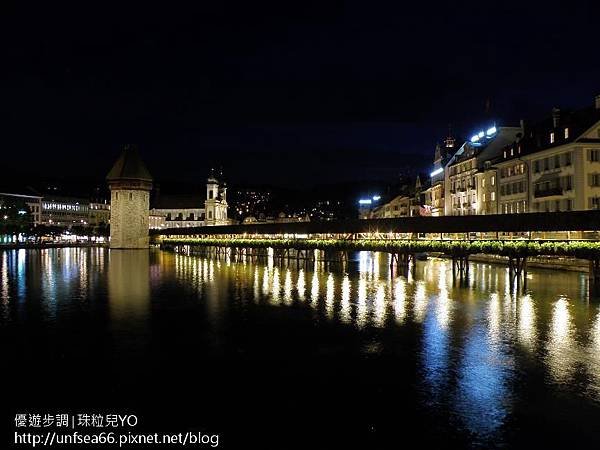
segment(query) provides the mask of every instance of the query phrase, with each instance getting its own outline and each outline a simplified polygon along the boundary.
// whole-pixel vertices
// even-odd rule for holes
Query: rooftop
[[[124,180],[141,180],[151,182],[153,179],[147,168],[140,157],[139,152],[136,145],[129,144],[125,145],[121,154],[106,177],[107,181]]]

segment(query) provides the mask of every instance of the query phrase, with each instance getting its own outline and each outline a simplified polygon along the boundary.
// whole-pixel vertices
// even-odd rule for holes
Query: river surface
[[[326,448],[527,447],[574,447],[600,443],[600,307],[587,299],[587,276],[582,273],[536,269],[529,272],[526,291],[511,289],[506,266],[472,263],[468,280],[453,279],[450,262],[439,258],[420,261],[407,277],[391,274],[387,254],[356,252],[347,266],[279,264],[276,260],[242,261],[183,255],[160,251],[111,251],[101,248],[0,251],[0,317],[3,423],[10,432],[15,412],[131,411],[140,417],[140,428],[151,432],[196,430],[219,434],[224,448]]]

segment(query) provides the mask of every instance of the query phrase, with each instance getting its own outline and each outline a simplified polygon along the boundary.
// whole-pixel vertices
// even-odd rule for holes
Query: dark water
[[[0,251],[0,309],[2,421],[9,433],[16,411],[128,411],[140,415],[141,428],[152,432],[198,430],[220,434],[224,448],[329,448],[522,447],[572,447],[600,442],[600,308],[586,299],[587,283],[585,274],[537,270],[529,274],[527,294],[511,292],[506,267],[473,263],[467,284],[454,280],[447,260],[420,261],[408,278],[391,276],[386,255],[358,252],[345,270],[320,264],[300,269],[267,260],[255,263],[201,258],[156,251],[111,251],[104,249],[57,249]]]

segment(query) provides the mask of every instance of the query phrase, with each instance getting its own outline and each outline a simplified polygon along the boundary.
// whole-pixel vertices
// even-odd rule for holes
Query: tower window
[[[555,141],[555,136],[554,132],[551,132],[550,135],[550,143],[554,143]]]
[[[569,138],[569,129],[568,127],[564,129],[564,138],[567,139]]]

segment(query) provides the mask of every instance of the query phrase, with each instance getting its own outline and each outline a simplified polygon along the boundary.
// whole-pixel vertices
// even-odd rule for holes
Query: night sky
[[[138,143],[151,171],[158,180],[203,181],[210,166],[223,166],[231,183],[300,186],[328,182],[393,178],[415,164],[428,169],[436,142],[445,136],[449,124],[462,137],[487,123],[512,124],[522,118],[537,119],[554,107],[582,107],[592,103],[594,95],[600,94],[599,10],[592,2],[567,1],[446,3],[439,5],[426,2],[300,2],[196,2],[196,9],[181,9],[164,2],[158,10],[143,4],[127,9],[89,9],[87,1],[61,9],[52,1],[43,9],[24,2],[3,6],[0,22],[2,57],[2,172],[29,178],[42,176],[103,178],[117,156],[119,143]]]

